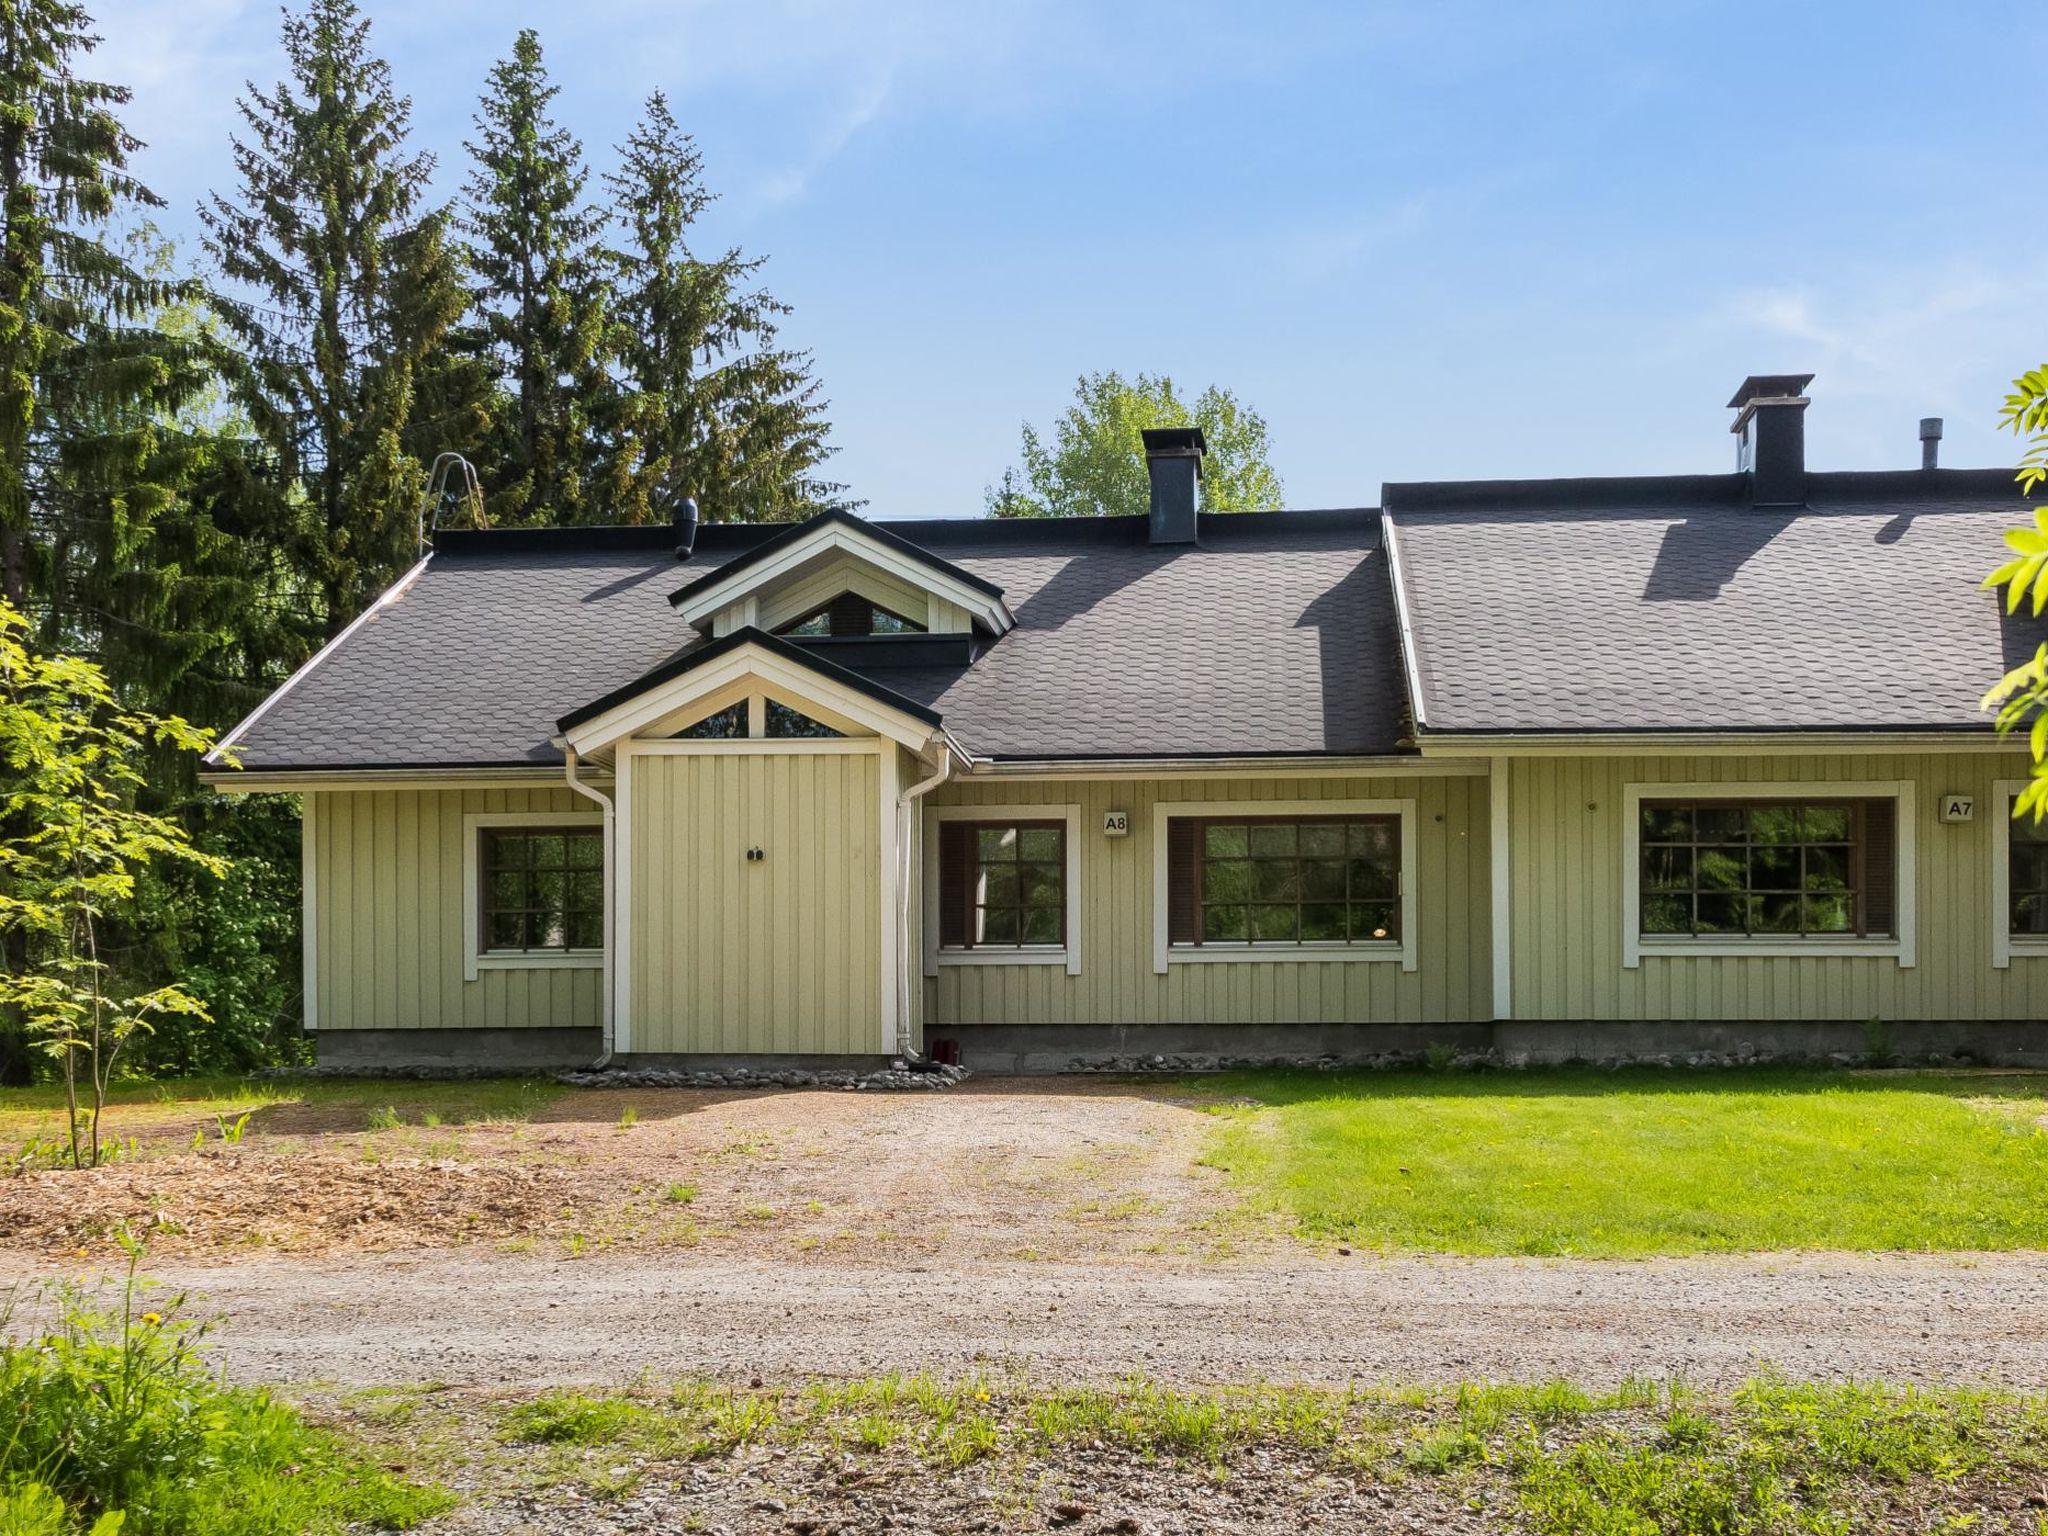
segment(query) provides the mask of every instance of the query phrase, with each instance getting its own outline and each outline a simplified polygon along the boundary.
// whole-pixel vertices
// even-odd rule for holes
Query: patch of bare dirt
[[[173,1254],[256,1252],[324,1253],[341,1249],[384,1250],[552,1232],[569,1226],[576,1178],[566,1170],[521,1164],[392,1159],[369,1162],[313,1153],[287,1155],[249,1149],[213,1154],[199,1152],[120,1163],[92,1170],[36,1172],[0,1183],[0,1244],[57,1254],[95,1246],[121,1227],[146,1239],[154,1252]]]
[[[1234,1204],[1217,1173],[1195,1165],[1208,1123],[1197,1104],[1142,1086],[1024,1082],[975,1083],[943,1094],[895,1095],[825,1091],[567,1090],[523,1122],[366,1127],[360,1104],[278,1104],[252,1115],[241,1142],[187,1149],[193,1126],[152,1124],[136,1155],[99,1171],[42,1171],[0,1183],[0,1248],[55,1257],[99,1241],[123,1224],[148,1234],[158,1254],[223,1259],[280,1252],[326,1255],[485,1243],[574,1254],[631,1246],[709,1247],[729,1256],[839,1265],[949,1259],[1069,1260],[1216,1254],[1244,1237],[1244,1224],[1218,1220]]]

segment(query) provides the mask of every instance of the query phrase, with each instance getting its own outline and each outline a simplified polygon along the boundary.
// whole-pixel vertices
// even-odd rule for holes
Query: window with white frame
[[[1412,799],[1161,803],[1154,807],[1155,971],[1182,962],[1391,960],[1415,969],[1416,823]]]
[[[1991,913],[1993,964],[2000,969],[2008,966],[2015,955],[2048,956],[2048,822],[2039,822],[2030,814],[2012,815],[2016,798],[2025,787],[2026,780],[1997,780],[1988,809],[1991,853]]]
[[[1887,956],[1907,966],[1913,963],[1913,786],[1909,781],[1635,784],[1623,786],[1623,964],[1634,967],[1646,955],[1735,953],[1785,957],[1811,953]]]
[[[464,907],[467,978],[473,980],[485,969],[597,966],[603,962],[607,897],[603,816],[593,812],[475,813],[464,818]]]
[[[1077,975],[1080,967],[1080,811],[1078,805],[939,807],[928,809],[926,826],[925,941],[927,975],[944,965],[1058,964]]]

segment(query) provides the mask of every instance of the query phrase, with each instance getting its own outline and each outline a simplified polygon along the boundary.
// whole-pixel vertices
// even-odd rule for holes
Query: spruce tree
[[[136,319],[175,296],[175,286],[159,274],[140,271],[108,239],[110,220],[159,202],[126,169],[137,144],[117,116],[130,95],[124,88],[83,78],[75,71],[98,42],[84,9],[61,0],[0,0],[0,595],[36,618],[45,639],[79,649],[90,617],[71,611],[60,581],[64,549],[123,518],[140,525],[165,504],[178,472],[150,430],[152,414],[202,386],[205,371]]]
[[[746,258],[736,249],[700,260],[689,245],[694,223],[715,198],[702,182],[702,159],[691,137],[680,130],[662,93],[647,102],[643,120],[620,148],[621,169],[605,178],[625,243],[611,252],[622,388],[607,428],[606,502],[613,521],[638,523],[665,520],[679,497],[693,496],[707,520],[795,521],[829,507],[860,505],[842,498],[843,487],[818,473],[831,454],[827,408],[807,355],[778,345],[777,324],[790,309],[755,283],[764,258]]]
[[[369,24],[351,0],[310,0],[305,12],[286,15],[282,31],[288,77],[268,93],[251,85],[238,104],[246,131],[233,141],[239,196],[214,195],[200,208],[209,252],[231,289],[217,308],[235,344],[228,355],[232,390],[268,460],[261,488],[288,534],[293,564],[306,575],[311,620],[321,634],[335,634],[413,557],[424,472],[414,416],[418,395],[463,307],[460,266],[449,238],[446,212],[425,202],[433,157],[407,149],[410,101],[393,93],[388,65],[369,50]]]
[[[88,655],[103,668],[130,705],[226,727],[279,679],[296,646],[292,630],[279,617],[293,606],[291,578],[262,500],[243,493],[250,469],[246,422],[229,408],[219,375],[210,365],[223,340],[199,289],[189,282],[172,283],[177,248],[146,222],[114,247],[135,272],[174,289],[169,301],[126,316],[102,306],[96,323],[150,363],[155,386],[143,399],[86,414],[54,394],[46,430],[52,466],[40,485],[49,641]],[[93,465],[61,462],[97,434],[103,450]],[[173,775],[178,789],[192,788],[189,761]]]
[[[467,182],[464,226],[471,277],[472,319],[508,397],[479,467],[494,522],[569,524],[601,520],[591,504],[592,420],[608,382],[604,367],[606,308],[598,245],[603,215],[583,202],[588,175],[580,142],[552,119],[550,106],[559,89],[548,80],[536,31],[521,30],[510,57],[493,67],[475,122],[478,137],[466,146],[476,163]]]

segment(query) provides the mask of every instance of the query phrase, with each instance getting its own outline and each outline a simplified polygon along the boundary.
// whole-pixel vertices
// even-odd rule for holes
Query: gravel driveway
[[[947,1377],[1024,1370],[1041,1380],[1113,1382],[1137,1372],[1172,1383],[1526,1380],[1565,1376],[1592,1386],[1632,1377],[1682,1376],[1704,1386],[1728,1386],[1768,1364],[1801,1378],[1861,1377],[2038,1388],[2048,1383],[2048,1255],[1713,1258],[1637,1262],[1330,1258],[1211,1263],[1003,1263],[850,1267],[678,1254],[560,1260],[458,1250],[153,1270],[225,1317],[209,1344],[238,1378],[350,1385],[436,1381],[476,1387],[624,1381],[644,1371],[772,1380],[927,1370]]]

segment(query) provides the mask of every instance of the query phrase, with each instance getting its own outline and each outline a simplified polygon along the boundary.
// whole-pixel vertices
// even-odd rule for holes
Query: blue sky
[[[2027,110],[2048,53],[2048,26],[2025,7],[1886,4],[1462,4],[806,3],[651,0],[364,0],[451,195],[481,78],[521,25],[537,26],[562,93],[557,106],[602,168],[648,90],[666,89],[722,193],[709,233],[760,254],[833,401],[838,473],[878,516],[968,514],[1016,451],[1020,420],[1049,421],[1083,369],[1147,370],[1232,388],[1266,417],[1290,506],[1371,504],[1383,479],[1722,470],[1734,462],[1723,402],[1746,372],[1815,371],[1808,461],[1824,468],[1917,464],[1916,419],[1947,417],[1946,464],[2008,463],[2015,445],[1991,426],[2007,379],[2048,357],[2048,269],[2031,234]],[[189,237],[195,199],[227,181],[234,95],[279,75],[275,5],[245,0],[88,0],[106,40],[96,68],[137,91],[129,122],[150,144],[138,168],[171,203],[163,222]]]

